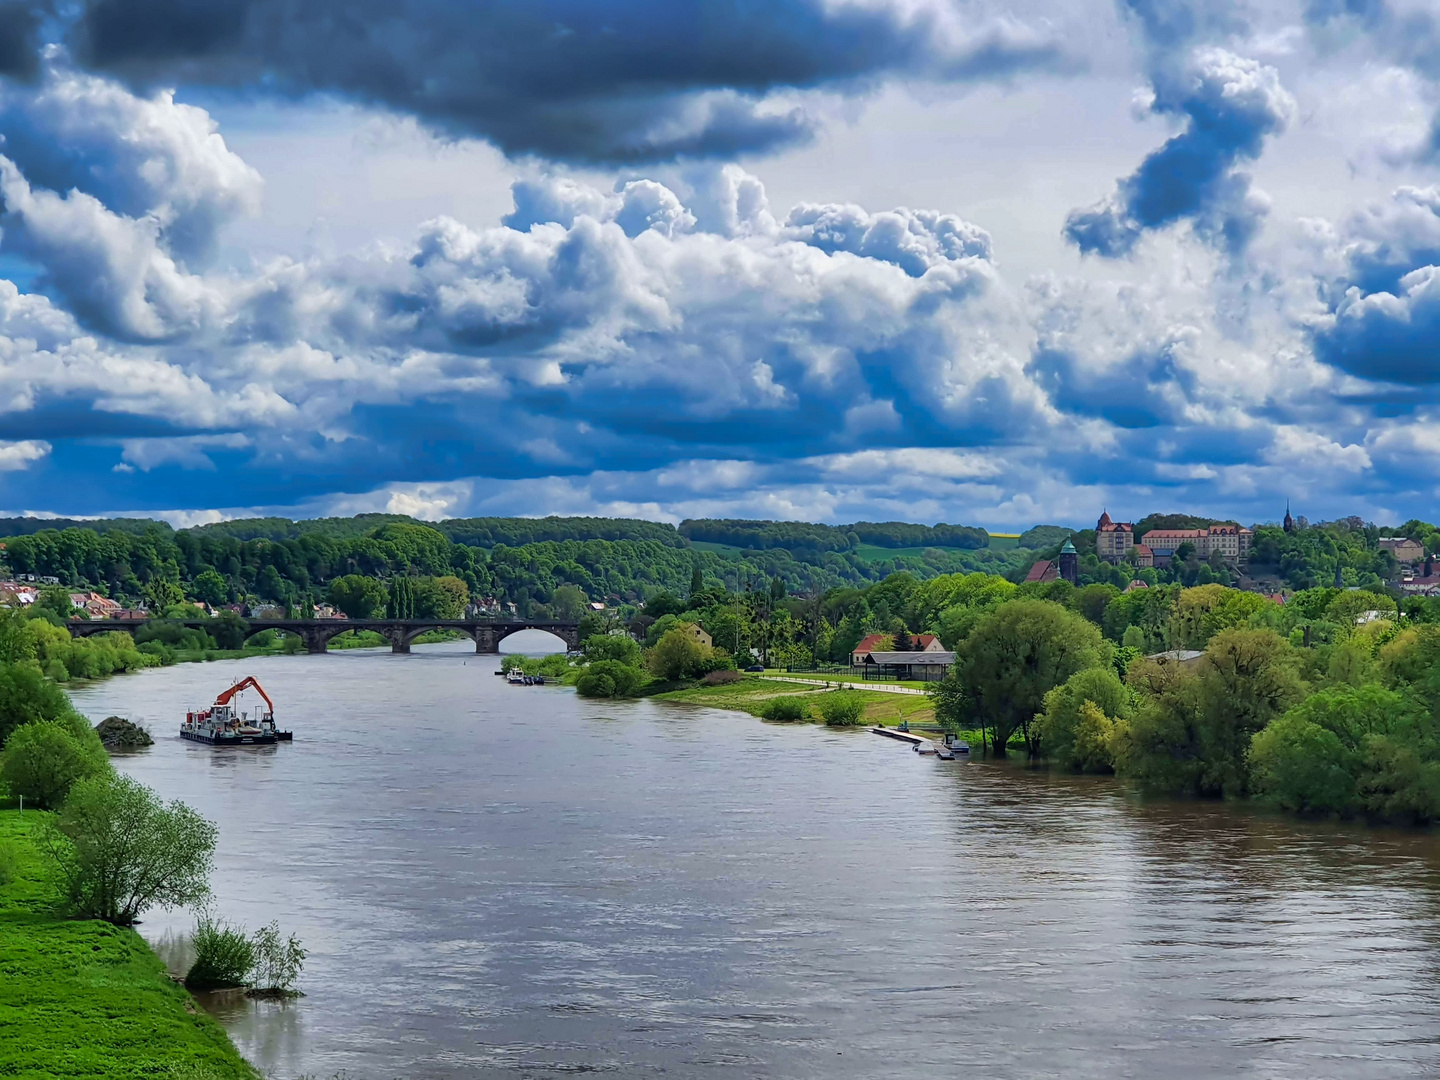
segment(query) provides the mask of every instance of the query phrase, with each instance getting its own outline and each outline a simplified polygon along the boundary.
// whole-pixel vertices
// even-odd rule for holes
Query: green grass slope
[[[169,979],[163,965],[136,932],[96,921],[61,919],[53,914],[59,894],[35,842],[43,814],[0,810],[0,845],[15,852],[13,879],[0,882],[0,1076],[25,1080],[157,1078],[184,1080],[253,1080],[258,1075],[240,1056],[217,1023],[195,1004],[189,993]]]

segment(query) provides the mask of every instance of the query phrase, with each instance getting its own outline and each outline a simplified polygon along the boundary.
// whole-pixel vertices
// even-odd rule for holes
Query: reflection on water
[[[509,687],[463,644],[419,648],[410,657],[355,653],[183,666],[114,679],[76,692],[78,706],[96,719],[115,712],[148,724],[158,744],[118,767],[221,822],[216,914],[253,928],[276,918],[311,949],[298,1002],[207,1001],[250,1059],[281,1077],[346,1070],[352,1077],[539,1077],[598,1070],[633,1077],[1117,1076],[1410,1077],[1439,1069],[1440,848],[1428,833],[1302,823],[1220,805],[1137,801],[1111,780],[1057,776],[1003,764],[938,762],[864,733],[766,725],[745,716],[659,703],[585,703],[565,689]],[[292,746],[217,751],[169,736],[183,710],[253,669],[297,738]],[[141,928],[177,971],[183,967],[192,915],[154,913]]]

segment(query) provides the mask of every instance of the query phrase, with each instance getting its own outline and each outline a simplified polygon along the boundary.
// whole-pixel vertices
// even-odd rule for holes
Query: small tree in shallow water
[[[271,996],[290,996],[295,993],[293,989],[307,955],[296,936],[292,935],[286,939],[281,939],[278,922],[263,927],[252,936],[251,943],[254,953],[255,993]]]
[[[47,835],[48,849],[58,868],[68,898],[76,914],[129,926],[150,906],[183,907],[202,902],[209,894],[208,883],[217,836],[216,826],[179,801],[163,804],[153,791],[129,778],[108,774],[76,782]]]

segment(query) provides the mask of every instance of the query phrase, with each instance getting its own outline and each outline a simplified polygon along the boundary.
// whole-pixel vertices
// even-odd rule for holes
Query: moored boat
[[[247,746],[270,745],[280,741],[293,741],[293,732],[279,730],[275,724],[273,702],[254,677],[247,677],[219,695],[208,709],[189,711],[180,729],[181,738],[214,746]],[[256,706],[252,713],[238,709],[234,700],[245,689],[254,689],[265,702],[265,707]]]

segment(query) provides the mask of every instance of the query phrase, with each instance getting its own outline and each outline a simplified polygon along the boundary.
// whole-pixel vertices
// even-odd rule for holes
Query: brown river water
[[[1000,763],[939,762],[867,733],[768,725],[744,715],[661,702],[587,703],[567,689],[509,687],[468,643],[419,647],[408,657],[373,651],[178,666],[117,678],[73,691],[76,705],[94,720],[118,713],[150,727],[157,745],[116,761],[122,770],[218,821],[216,912],[253,929],[275,918],[311,950],[294,1003],[210,1003],[243,1053],[274,1077],[535,1078],[597,1072],[628,1078],[1123,1077],[1411,1077],[1440,1074],[1440,846],[1431,833],[1297,822],[1232,806],[1139,800],[1113,780],[1063,777]],[[183,714],[247,673],[259,676],[297,741],[272,748],[221,751],[181,741],[174,733]],[[192,914],[151,912],[140,930],[179,964]]]

